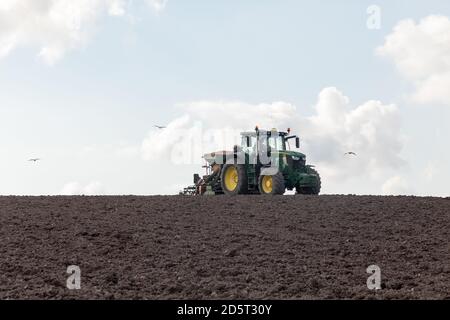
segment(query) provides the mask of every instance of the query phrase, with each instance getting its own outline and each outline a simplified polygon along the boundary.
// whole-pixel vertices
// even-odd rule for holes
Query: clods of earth
[[[261,196],[211,197],[165,196],[138,197],[132,196],[91,197],[0,197],[0,299],[450,299],[450,198],[436,198],[329,195],[325,196],[290,196],[268,197]],[[369,290],[367,268],[374,265],[379,267],[381,279],[380,290]],[[68,289],[68,266],[78,266],[80,271],[80,289]],[[69,287],[75,283],[71,277]]]

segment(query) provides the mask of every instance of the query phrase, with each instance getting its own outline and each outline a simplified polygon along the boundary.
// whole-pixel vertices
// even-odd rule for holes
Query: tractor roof
[[[276,129],[268,130],[260,129],[257,131],[249,131],[241,132],[241,135],[244,136],[256,136],[258,132],[258,134],[272,135],[272,132],[276,132],[278,136],[285,136],[289,133],[285,132],[282,132],[274,130]]]

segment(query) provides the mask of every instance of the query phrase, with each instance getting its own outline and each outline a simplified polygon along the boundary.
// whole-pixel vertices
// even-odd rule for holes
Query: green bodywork
[[[318,176],[311,165],[305,165],[300,168],[294,168],[287,163],[286,159],[289,155],[292,158],[299,158],[304,163],[306,163],[306,157],[303,153],[292,151],[282,151],[278,153],[280,158],[279,162],[280,164],[280,169],[283,174],[285,178],[285,185],[288,190],[292,190],[298,186],[302,188],[317,186],[318,182]]]

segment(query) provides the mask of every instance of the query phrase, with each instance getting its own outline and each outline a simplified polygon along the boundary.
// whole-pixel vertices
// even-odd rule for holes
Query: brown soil
[[[0,299],[25,299],[73,298],[154,299],[258,299],[262,298],[285,299],[354,299],[379,298],[408,299],[433,299],[450,298],[450,199],[432,198],[357,196],[285,196],[281,197],[241,196],[193,197],[173,196],[125,197],[0,197]],[[382,274],[382,290],[368,291],[366,268],[373,264],[380,266]],[[66,270],[68,265],[78,265],[81,269],[81,290],[66,289]]]

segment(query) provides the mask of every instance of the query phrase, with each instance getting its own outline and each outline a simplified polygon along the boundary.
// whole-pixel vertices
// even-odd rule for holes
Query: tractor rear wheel
[[[221,185],[223,192],[227,195],[231,195],[244,194],[248,192],[248,180],[245,165],[225,164],[221,171]]]
[[[260,193],[264,195],[283,195],[285,192],[285,183],[284,178],[281,172],[279,172],[276,174],[271,176],[267,175],[260,175],[258,181],[258,185]]]

